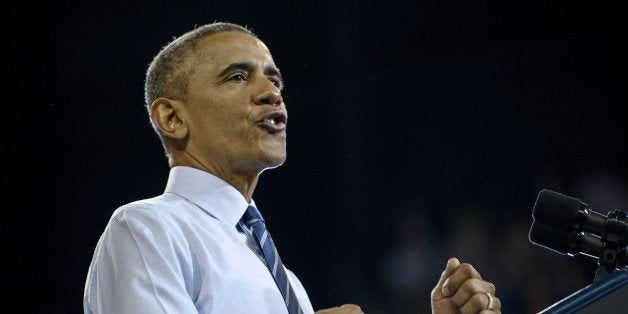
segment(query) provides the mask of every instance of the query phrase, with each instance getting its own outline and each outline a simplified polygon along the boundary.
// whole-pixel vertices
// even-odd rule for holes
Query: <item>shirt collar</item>
[[[249,205],[255,206],[253,199],[249,204],[245,199],[242,194],[229,184],[215,175],[209,173],[195,168],[184,166],[175,166],[170,169],[168,180],[165,190],[166,193],[171,192],[185,198],[197,205],[212,216],[226,223],[231,226],[235,226],[241,218]]]

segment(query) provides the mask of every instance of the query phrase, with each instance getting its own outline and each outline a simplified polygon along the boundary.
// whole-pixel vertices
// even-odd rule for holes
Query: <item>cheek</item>
[[[241,120],[250,117],[252,106],[250,99],[243,91],[236,93],[227,93],[218,97],[214,98],[212,108],[215,112],[217,116],[234,121]]]
[[[212,129],[212,133],[220,137],[229,142],[234,144],[238,142],[246,142],[250,144],[249,141],[253,138],[257,136],[255,125],[252,119],[250,111],[246,110],[241,110],[244,108],[223,107],[222,110],[217,110],[211,118],[211,125],[207,126]]]
[[[219,135],[225,137],[232,137],[236,134],[242,135],[243,130],[248,131],[254,123],[253,107],[249,98],[243,90],[238,91],[228,90],[221,93],[216,92],[206,93],[199,95],[189,104],[197,109],[190,113],[197,116],[189,117],[197,121],[199,127],[204,129],[204,134],[209,136],[214,135]]]
[[[224,97],[216,97],[209,101],[200,104],[198,114],[204,116],[206,120],[224,124],[235,123],[249,117],[251,108],[249,104],[241,99],[241,97],[239,101],[238,97]]]

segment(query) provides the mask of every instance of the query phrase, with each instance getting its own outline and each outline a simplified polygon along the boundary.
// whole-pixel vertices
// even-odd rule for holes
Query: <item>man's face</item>
[[[211,170],[225,175],[246,174],[258,174],[263,170],[281,165],[286,160],[286,135],[287,111],[281,95],[282,80],[268,49],[261,41],[250,35],[234,31],[213,34],[199,41],[199,61],[190,79],[184,108],[189,128],[187,152],[195,159]]]

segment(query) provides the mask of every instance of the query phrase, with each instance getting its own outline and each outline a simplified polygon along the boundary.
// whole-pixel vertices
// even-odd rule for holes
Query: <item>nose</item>
[[[258,94],[254,96],[254,102],[259,105],[270,105],[277,106],[282,105],[283,101],[280,90],[271,81],[267,81],[259,91]]]

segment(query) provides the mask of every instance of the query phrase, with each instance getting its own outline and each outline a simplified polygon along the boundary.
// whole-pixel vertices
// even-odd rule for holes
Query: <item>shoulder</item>
[[[151,231],[152,233],[168,231],[168,233],[181,229],[182,225],[187,221],[193,220],[198,211],[194,209],[194,205],[184,199],[173,194],[164,194],[153,198],[135,201],[118,207],[113,213],[109,222],[110,229],[116,226],[124,228],[131,232],[145,230]]]

